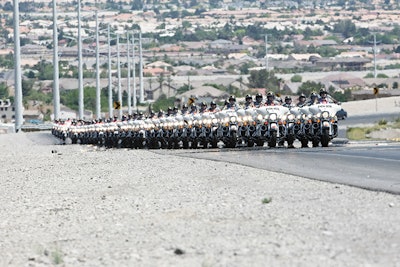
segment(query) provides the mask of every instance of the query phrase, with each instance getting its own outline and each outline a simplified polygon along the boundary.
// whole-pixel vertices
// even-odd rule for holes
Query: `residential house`
[[[365,58],[320,58],[314,62],[315,66],[324,70],[329,71],[338,70],[355,71],[359,71],[366,70],[367,66],[367,64],[371,62],[371,59]]]
[[[183,98],[187,99],[191,97],[209,97],[215,99],[225,99],[229,97],[229,95],[227,92],[214,88],[216,87],[208,86],[202,86],[195,89],[190,90],[178,95],[177,94],[177,98]]]
[[[0,99],[0,120],[4,122],[9,122],[14,119],[15,119],[15,108],[13,104],[11,103],[10,99],[6,99],[4,100]]]

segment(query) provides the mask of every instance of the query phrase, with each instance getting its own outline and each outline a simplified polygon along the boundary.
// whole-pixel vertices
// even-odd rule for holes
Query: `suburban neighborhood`
[[[83,73],[85,93],[85,118],[93,117],[94,107],[89,91],[96,87],[96,43],[95,36],[96,26],[95,15],[97,11],[99,25],[100,85],[103,94],[101,110],[105,117],[109,116],[106,91],[110,83],[108,72],[108,53],[112,54],[111,65],[111,82],[115,100],[119,89],[123,94],[122,109],[128,113],[128,102],[132,105],[133,110],[146,110],[150,104],[157,108],[184,103],[192,96],[200,102],[213,100],[222,103],[231,94],[241,99],[247,94],[265,93],[270,90],[280,94],[295,96],[304,91],[304,86],[316,90],[323,86],[336,96],[347,94],[341,101],[347,101],[374,98],[373,88],[380,88],[379,97],[399,95],[400,41],[399,11],[396,3],[388,1],[354,2],[318,2],[216,1],[156,1],[140,2],[86,1],[81,5]],[[52,1],[20,2],[21,65],[23,70],[24,118],[50,120],[52,112],[53,58]],[[76,106],[67,101],[78,87],[77,1],[57,2],[58,43],[62,113],[68,117],[76,117]],[[0,98],[7,103],[12,102],[14,93],[13,56],[13,21],[12,2],[0,1],[0,7],[3,11],[0,20]],[[254,73],[266,71],[268,77],[255,81]],[[138,97],[143,86],[144,99],[142,103],[137,99],[127,101],[127,97]],[[4,112],[0,114],[3,121],[12,121],[10,114]],[[139,31],[141,35],[142,59],[139,58]],[[107,27],[111,28],[111,41],[107,37]],[[164,104],[156,105],[159,99],[165,99]],[[120,63],[117,67],[117,53]]]

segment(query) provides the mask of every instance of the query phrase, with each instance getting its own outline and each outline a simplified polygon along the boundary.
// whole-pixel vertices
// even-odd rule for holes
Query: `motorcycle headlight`
[[[211,120],[213,121],[212,122],[213,124],[217,124],[218,122],[219,121],[215,118]]]
[[[321,116],[323,116],[321,117],[325,119],[329,118],[329,112],[328,111],[324,111],[325,112],[322,112]]]
[[[294,114],[290,114],[287,116],[287,120],[294,120],[295,118]]]
[[[237,117],[233,116],[230,118],[231,123],[232,122],[236,122],[237,121]]]
[[[276,113],[272,113],[271,115],[270,113],[269,119],[272,120],[276,120],[277,118],[277,114]]]
[[[257,115],[257,120],[261,121],[262,119],[263,121],[263,116],[260,114]]]

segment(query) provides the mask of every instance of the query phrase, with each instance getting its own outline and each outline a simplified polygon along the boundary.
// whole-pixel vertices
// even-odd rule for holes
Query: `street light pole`
[[[78,77],[79,97],[79,113],[78,118],[83,120],[84,116],[84,96],[83,81],[83,77],[82,56],[82,47],[81,26],[81,0],[78,0]]]
[[[139,57],[140,57],[139,61],[139,65],[140,83],[140,96],[139,100],[141,104],[142,103],[144,102],[144,94],[143,77],[143,63],[142,46],[142,34],[140,30],[139,35]]]
[[[132,37],[132,50],[133,68],[133,108],[136,109],[137,105],[137,101],[136,84],[136,67],[135,50],[135,36],[133,32]]]
[[[130,73],[131,69],[130,56],[130,45],[129,34],[127,31],[127,94],[128,98],[127,102],[128,108],[128,114],[130,115],[132,114],[131,105],[131,82]]]
[[[13,0],[14,8],[14,63],[15,81],[14,85],[15,91],[15,99],[14,103],[15,111],[15,129],[17,133],[21,129],[23,122],[23,108],[22,101],[23,97],[22,92],[22,83],[21,68],[20,43],[19,20],[19,5],[18,0]]]
[[[111,60],[111,49],[110,30],[110,24],[108,24],[108,66],[108,96],[109,114],[109,118],[112,119],[113,117],[113,95],[112,85]]]
[[[98,12],[97,10],[95,14],[96,22],[96,118],[99,119],[101,118],[101,96],[100,81],[100,77],[99,58],[99,29],[98,16]]]
[[[59,80],[58,49],[58,40],[57,19],[57,10],[56,0],[53,0],[53,66],[54,70],[53,77],[53,98],[54,120],[58,120],[59,119],[60,109],[60,101],[59,84]]]
[[[121,76],[120,59],[120,49],[119,38],[119,34],[117,34],[117,67],[118,85],[118,100],[120,104],[120,106],[118,114],[118,119],[121,120],[122,118],[122,100],[121,83]]]
[[[374,52],[373,56],[374,62],[374,78],[378,77],[377,76],[376,61],[376,35],[374,32],[374,46],[373,51],[374,49],[373,53]]]
[[[268,46],[267,41],[268,43],[267,33],[265,36],[265,49],[266,53],[265,60],[266,70],[267,72],[269,67],[268,64],[269,66],[268,57],[268,49],[267,44]]]

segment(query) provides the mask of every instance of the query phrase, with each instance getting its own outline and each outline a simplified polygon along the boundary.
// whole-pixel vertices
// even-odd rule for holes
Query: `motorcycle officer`
[[[299,107],[304,107],[306,104],[306,97],[303,93],[301,94],[300,95],[298,99],[298,102],[296,106]]]
[[[265,106],[276,106],[281,104],[279,102],[275,100],[275,94],[271,91],[270,90],[267,94],[267,99],[265,103]]]
[[[245,109],[255,108],[254,107],[254,105],[253,100],[251,95],[246,95],[245,100],[244,110]]]
[[[290,109],[295,106],[292,104],[292,98],[290,96],[286,96],[285,98],[285,102],[282,106],[286,107]]]
[[[168,107],[167,112],[167,114],[165,115],[169,116],[167,117],[174,116],[172,107]]]
[[[175,116],[181,114],[180,111],[177,106],[174,106],[173,111],[173,116]]]
[[[229,110],[235,110],[235,111],[239,109],[239,106],[237,105],[235,96],[231,95],[228,100],[228,102],[225,107],[224,109]]]
[[[328,96],[328,92],[325,89],[321,88],[319,93],[320,97],[318,100],[318,102],[321,104],[336,103],[338,102],[333,99],[329,94]]]
[[[183,104],[181,112],[181,114],[185,115],[183,114],[188,114],[189,113],[189,109],[187,104]]]
[[[308,106],[315,105],[313,104],[318,104],[318,95],[314,92],[312,92],[310,96],[310,100],[307,103]]]
[[[262,106],[263,104],[263,98],[262,94],[258,93],[257,93],[255,97],[254,106],[254,107],[258,108]]]
[[[210,104],[209,112],[215,113],[220,111],[220,110],[215,101],[211,101]]]
[[[207,112],[208,108],[207,110],[207,104],[204,102],[202,102],[200,106],[200,108],[199,113],[203,113]]]
[[[198,110],[196,105],[194,104],[192,104],[191,107],[190,114],[192,114],[193,115],[198,113]]]

